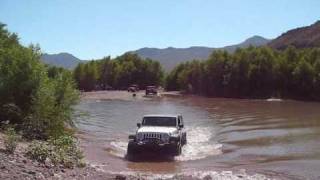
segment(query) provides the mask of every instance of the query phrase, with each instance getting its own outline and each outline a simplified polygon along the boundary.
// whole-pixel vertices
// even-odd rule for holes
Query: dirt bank
[[[25,156],[26,148],[31,143],[23,140],[20,140],[14,153],[15,154],[7,154],[4,148],[4,139],[5,135],[0,132],[0,179],[114,179],[118,176],[99,171],[96,167],[92,167],[89,163],[85,168],[78,168],[70,169],[62,167],[63,166],[56,167],[50,164],[39,163],[35,161],[31,160]]]

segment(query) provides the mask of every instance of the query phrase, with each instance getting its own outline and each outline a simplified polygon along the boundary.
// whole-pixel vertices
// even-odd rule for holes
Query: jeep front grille
[[[163,141],[167,141],[168,137],[167,139],[168,135],[164,133],[155,133],[147,132],[149,133],[143,132],[145,133],[139,133],[138,137],[140,137],[139,140],[143,140],[154,139],[158,139]]]

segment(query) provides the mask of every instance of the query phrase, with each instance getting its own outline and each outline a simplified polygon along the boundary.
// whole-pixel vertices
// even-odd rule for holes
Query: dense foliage
[[[110,59],[110,57],[107,57],[101,60],[91,61],[86,63],[82,63],[77,66],[74,71],[74,77],[77,83],[80,90],[88,91],[95,90],[102,90],[110,88],[117,89],[126,89],[129,85],[133,84],[137,84],[141,89],[148,85],[159,85],[162,83],[163,75],[163,71],[161,66],[159,62],[153,61],[149,59],[142,59],[137,54],[127,53],[114,59]]]
[[[9,32],[5,29],[5,25],[0,24],[0,122],[8,122],[24,132],[27,137],[36,138],[46,138],[50,136],[57,137],[64,133],[65,124],[71,122],[71,116],[73,111],[72,106],[78,101],[78,92],[75,88],[71,72],[63,70],[55,70],[45,66],[40,60],[40,49],[36,46],[25,47],[19,44],[17,35]]]
[[[320,49],[304,49],[298,50],[291,46],[284,51],[276,51],[266,47],[255,48],[251,47],[245,49],[238,49],[235,53],[231,54],[225,51],[214,51],[207,60],[203,61],[196,60],[178,65],[166,78],[166,88],[169,90],[183,90],[192,93],[201,94],[211,96],[242,98],[261,98],[276,97],[302,99],[320,100]]]

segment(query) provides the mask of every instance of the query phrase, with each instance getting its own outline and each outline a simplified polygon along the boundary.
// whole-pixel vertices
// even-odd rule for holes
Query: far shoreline
[[[146,96],[144,92],[145,91],[139,91],[134,93],[125,91],[125,90],[106,90],[102,91],[95,91],[85,92],[81,92],[81,99],[84,100],[148,100],[152,98],[160,98],[164,96],[177,97],[184,95],[181,92],[177,91],[168,91],[170,92],[165,91],[161,91],[155,96]],[[134,97],[133,94],[136,94]]]
[[[238,97],[228,97],[210,96],[188,93],[181,91],[160,91],[157,96],[145,96],[145,94],[143,90],[141,90],[135,93],[129,92],[125,90],[103,90],[99,91],[95,91],[81,92],[81,100],[125,100],[129,101],[134,100],[149,100],[153,98],[173,97],[190,96],[188,97],[195,96],[202,98],[214,98],[218,99],[235,100],[260,100],[270,102],[277,102],[294,101],[301,102],[320,103],[319,101],[312,100],[300,98],[280,98],[276,97],[262,98]],[[134,97],[133,94],[137,94]]]

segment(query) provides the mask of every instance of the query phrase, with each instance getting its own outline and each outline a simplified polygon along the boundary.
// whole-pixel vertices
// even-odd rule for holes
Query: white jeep
[[[127,155],[132,156],[142,152],[147,152],[145,151],[154,152],[159,152],[163,154],[163,155],[167,155],[176,156],[181,154],[181,147],[187,143],[186,134],[184,128],[183,119],[181,115],[144,115],[142,122],[137,124],[138,128],[135,135],[129,135],[129,141],[127,149]]]

